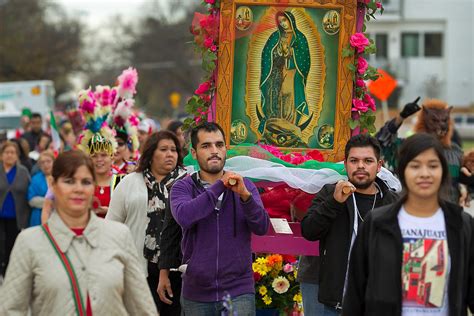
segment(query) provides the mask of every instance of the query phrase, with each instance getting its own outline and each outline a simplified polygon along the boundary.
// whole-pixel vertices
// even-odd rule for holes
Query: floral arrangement
[[[216,104],[215,99],[217,68],[217,55],[219,47],[219,14],[220,0],[203,0],[202,4],[207,7],[207,14],[196,13],[190,29],[194,37],[194,43],[197,51],[200,55],[202,60],[202,67],[205,72],[204,80],[195,91],[193,96],[188,101],[184,110],[192,116],[184,121],[184,128],[191,128],[205,121],[212,120]],[[374,54],[376,50],[374,41],[366,37],[364,33],[366,29],[365,23],[375,18],[377,12],[383,13],[384,9],[380,0],[358,0],[359,8],[363,8],[365,13],[362,28],[350,38],[350,44],[342,52],[342,57],[354,57],[354,62],[349,65],[349,69],[353,72],[354,92],[352,107],[352,117],[349,121],[350,128],[358,132],[367,133],[375,133],[375,101],[368,93],[366,81],[378,79],[377,69],[369,65],[363,54]]]
[[[270,254],[268,255],[259,255],[252,264],[254,275],[256,295],[256,308],[275,308],[283,312],[287,312],[295,310],[302,311],[302,298],[298,282],[296,282],[297,270],[297,260],[292,256],[284,256],[277,254]]]
[[[194,117],[185,119],[184,124],[185,129],[191,128],[199,124],[204,121],[212,120],[212,107],[215,107],[215,96],[217,72],[217,57],[219,38],[219,22],[220,16],[219,12],[220,0],[204,0],[203,3],[207,8],[208,14],[195,13],[194,19],[190,29],[194,37],[195,49],[201,57],[202,63],[201,65],[205,73],[204,80],[195,91],[193,96],[189,99],[185,107],[185,111]]]
[[[282,153],[282,151],[275,146],[259,143],[258,145],[262,148],[270,153],[274,156],[284,161],[292,164],[297,165],[301,164],[309,160],[314,160],[322,162],[324,159],[323,155],[317,150],[310,150],[306,153],[298,152],[290,152],[286,154]]]
[[[359,4],[365,7],[365,14],[364,23],[362,27],[362,32],[358,32],[352,35],[348,47],[344,48],[342,54],[343,57],[354,57],[354,62],[348,66],[353,73],[354,90],[352,104],[352,117],[349,121],[349,125],[352,130],[359,129],[359,132],[365,133],[367,132],[372,134],[376,132],[375,124],[375,112],[376,110],[375,101],[369,93],[365,82],[371,80],[376,80],[379,76],[376,68],[369,65],[367,61],[363,56],[365,54],[376,54],[376,49],[375,42],[367,37],[365,33],[366,27],[365,22],[375,18],[375,14],[378,10],[382,15],[384,8],[379,0],[359,0]]]

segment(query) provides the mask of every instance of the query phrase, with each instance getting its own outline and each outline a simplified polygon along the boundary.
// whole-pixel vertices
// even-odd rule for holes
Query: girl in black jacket
[[[370,214],[360,228],[352,252],[349,270],[349,280],[344,299],[343,315],[401,315],[405,316],[426,315],[467,315],[467,307],[474,309],[474,243],[472,229],[473,219],[457,205],[446,202],[444,193],[449,184],[450,176],[442,145],[431,135],[420,133],[406,139],[400,150],[398,174],[404,190],[402,197],[398,202],[383,207]]]

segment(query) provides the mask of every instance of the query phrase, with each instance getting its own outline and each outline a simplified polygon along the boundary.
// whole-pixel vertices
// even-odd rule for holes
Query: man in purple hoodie
[[[171,190],[171,209],[173,216],[182,229],[183,235],[181,246],[183,254],[183,264],[188,266],[183,276],[182,307],[186,316],[220,315],[223,308],[223,296],[230,294],[234,310],[239,315],[255,315],[254,279],[252,269],[251,234],[264,235],[267,231],[269,224],[269,217],[263,206],[258,191],[252,182],[235,173],[223,170],[226,158],[225,136],[222,129],[217,123],[204,123],[191,130],[192,155],[199,163],[200,171],[176,183]]]

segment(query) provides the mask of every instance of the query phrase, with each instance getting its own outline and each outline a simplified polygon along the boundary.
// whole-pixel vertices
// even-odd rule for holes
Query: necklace
[[[375,190],[374,198],[372,206],[369,212],[369,213],[373,211],[376,203],[377,198],[377,194],[382,191],[381,190],[379,186],[376,182],[374,182]],[[357,213],[358,217],[361,221],[362,222],[364,222],[364,220],[361,215],[358,209],[356,200],[354,195],[352,195],[355,209]],[[383,199],[383,194],[382,197]]]
[[[104,192],[104,187],[99,186],[101,187],[99,187],[99,192],[100,194],[104,194],[105,190]]]
[[[374,195],[374,198],[372,206],[369,212],[369,213],[373,211],[374,209],[377,198],[377,191]],[[359,211],[355,202],[355,198],[354,197],[354,202],[356,207],[355,208],[357,212],[357,214],[358,216],[362,223],[363,221],[364,223],[364,220],[361,215]]]

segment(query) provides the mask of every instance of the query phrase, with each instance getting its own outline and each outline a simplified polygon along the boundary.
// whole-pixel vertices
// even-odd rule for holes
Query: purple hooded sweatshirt
[[[183,231],[183,237],[181,245],[183,256],[183,264],[188,264],[187,269],[183,277],[183,287],[182,294],[185,299],[201,302],[219,302],[227,292],[233,297],[245,294],[255,293],[252,267],[251,234],[264,235],[267,231],[269,224],[269,218],[254,184],[249,179],[244,179],[244,183],[252,195],[246,202],[242,202],[239,195],[226,188],[220,179],[206,190],[194,177],[190,176],[178,181],[171,189],[171,211],[176,221],[181,227]],[[220,209],[216,210],[218,199],[223,192],[224,194]]]

